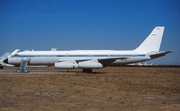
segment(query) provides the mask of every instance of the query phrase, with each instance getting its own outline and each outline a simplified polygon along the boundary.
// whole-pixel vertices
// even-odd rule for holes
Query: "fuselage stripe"
[[[19,55],[13,56],[11,57],[16,58],[31,57],[143,57],[146,55],[144,54],[130,55],[124,54],[126,55],[120,54],[122,55]]]

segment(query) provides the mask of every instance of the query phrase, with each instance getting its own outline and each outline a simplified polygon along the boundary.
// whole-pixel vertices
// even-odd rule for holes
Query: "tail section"
[[[13,51],[8,57],[10,57],[17,53],[17,52],[21,50],[19,49],[17,49]]]
[[[0,60],[5,60],[3,59],[9,58],[7,57],[11,54],[8,52],[5,53],[5,54],[0,57]]]
[[[135,51],[139,51],[152,52],[159,52],[160,47],[163,34],[164,30],[164,27],[162,26],[158,26],[160,27],[155,27],[151,33],[149,35],[140,45],[140,46],[135,49]]]

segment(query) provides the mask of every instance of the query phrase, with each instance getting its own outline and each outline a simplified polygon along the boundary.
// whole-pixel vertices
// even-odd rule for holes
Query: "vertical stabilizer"
[[[7,58],[9,58],[7,57],[11,54],[8,52],[5,53],[5,54],[0,57],[0,60],[5,60]]]
[[[151,33],[150,32],[149,36],[140,44],[141,45],[134,50],[138,51],[153,52],[159,52],[160,47],[163,34],[164,30],[164,27],[162,26],[158,26],[160,27],[155,27]]]
[[[17,49],[13,51],[8,57],[10,57],[17,53],[17,52],[21,50],[19,49]]]

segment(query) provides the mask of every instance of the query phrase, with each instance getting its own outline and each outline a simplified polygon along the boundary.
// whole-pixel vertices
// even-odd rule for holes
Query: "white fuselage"
[[[143,61],[151,59],[150,58],[149,56],[142,52],[140,53],[133,50],[131,51],[124,51],[106,50],[73,50],[71,51],[26,51],[20,52],[8,59],[8,63],[11,64],[15,65],[19,65],[22,59],[25,60],[25,59],[28,60],[29,65],[55,65],[53,64],[57,62],[68,61],[74,61],[78,62],[79,61],[95,60],[102,59],[118,58],[120,59],[117,59],[113,62],[108,64],[106,64],[106,66],[113,65],[118,65],[131,63]],[[121,58],[125,57],[125,59],[121,59]]]

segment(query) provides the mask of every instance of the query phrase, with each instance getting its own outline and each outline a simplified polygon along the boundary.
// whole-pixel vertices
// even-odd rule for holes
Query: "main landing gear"
[[[92,69],[82,69],[82,71],[88,73],[92,73]]]
[[[3,69],[3,66],[0,66],[0,69]]]

